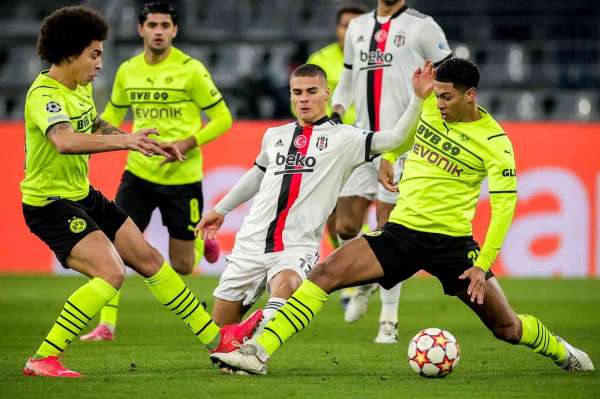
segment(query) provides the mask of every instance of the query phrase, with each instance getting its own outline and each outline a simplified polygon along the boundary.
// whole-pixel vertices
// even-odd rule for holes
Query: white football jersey
[[[255,164],[265,172],[260,188],[254,199],[251,209],[236,236],[234,252],[239,250],[252,253],[269,253],[300,248],[317,253],[325,221],[334,209],[340,191],[353,170],[358,166],[370,160],[370,147],[372,132],[362,130],[353,126],[334,123],[326,117],[312,125],[302,127],[297,123],[292,123],[269,129],[264,134],[260,151]]]
[[[411,75],[429,59],[436,64],[452,54],[441,27],[430,17],[405,6],[393,15],[384,23],[379,22],[375,11],[358,16],[351,21],[346,32],[344,51],[344,67],[352,70],[352,96],[357,112],[357,126],[367,130],[377,131],[392,129],[407,107],[413,94]]]

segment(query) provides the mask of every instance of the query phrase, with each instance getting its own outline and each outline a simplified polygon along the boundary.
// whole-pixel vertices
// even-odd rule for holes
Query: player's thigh
[[[508,341],[518,342],[521,335],[521,328],[520,323],[516,314],[510,305],[504,293],[495,277],[490,277],[486,282],[484,301],[481,305],[471,302],[470,297],[465,290],[459,292],[455,295],[474,311],[482,321],[495,335]]]
[[[135,223],[128,217],[116,234],[114,241],[115,246],[118,252],[126,264],[145,278],[155,275],[160,269],[164,261],[162,255],[146,241],[142,233]]]
[[[244,309],[251,307],[260,297],[265,292],[267,281],[267,269],[266,265],[265,254],[249,254],[235,251],[226,257],[226,264],[225,269],[221,275],[218,285],[214,290],[213,295],[216,299],[220,299],[231,302],[241,302]]]
[[[66,268],[71,268],[91,277],[101,277],[117,288],[121,285],[123,277],[123,269],[122,262],[112,244],[91,216],[79,203],[68,200],[58,200],[42,207],[23,205],[23,210],[25,221],[31,232],[40,238],[55,254],[60,263]]]
[[[167,228],[170,237],[180,240],[195,240],[194,230],[195,226],[200,220],[203,208],[203,203],[202,182],[190,184],[173,186],[161,186],[157,188],[158,196],[158,204],[162,217],[163,223]]]
[[[117,289],[121,288],[124,278],[124,264],[113,244],[101,230],[96,230],[88,234],[73,247],[66,259],[66,265],[70,268],[80,272],[90,277],[100,277]]]
[[[287,299],[302,283],[306,279],[318,260],[318,252],[312,248],[307,248],[304,250],[296,249],[283,251],[265,255],[268,269],[267,276],[267,280],[270,296]]]
[[[146,229],[150,221],[152,213],[157,206],[156,200],[151,188],[152,184],[134,175],[126,170],[123,175],[116,195],[115,202],[133,221],[142,232]]]
[[[312,270],[308,277],[312,281],[322,288],[325,292],[329,293],[342,288],[365,284],[379,280],[384,276],[384,270],[367,241],[364,237],[360,237],[347,243],[336,250]]]
[[[226,325],[235,323],[239,323],[244,313],[244,306],[242,301],[232,301],[226,300],[219,298],[215,298],[212,313],[212,318],[215,323],[221,327]]]
[[[421,244],[427,254],[427,258],[424,264],[424,270],[436,277],[442,285],[445,294],[453,296],[462,291],[466,290],[469,284],[468,280],[458,279],[466,270],[472,267],[479,252],[479,244],[471,237],[454,237],[441,234],[420,232],[419,235]],[[486,279],[493,277],[493,273],[491,271],[486,274]]]

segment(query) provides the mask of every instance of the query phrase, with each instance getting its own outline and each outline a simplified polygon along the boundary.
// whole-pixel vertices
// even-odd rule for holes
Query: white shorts
[[[318,260],[318,252],[294,250],[262,254],[253,254],[237,251],[226,257],[226,267],[220,278],[219,284],[212,294],[217,298],[229,301],[242,301],[244,306],[250,306],[257,301],[268,286],[268,282],[278,273],[283,270],[294,270],[304,281]]]
[[[360,196],[372,201],[376,199],[389,204],[395,204],[398,193],[386,190],[378,181],[378,173],[381,157],[377,157],[372,161],[364,164],[355,169],[342,189],[339,196],[341,197]],[[401,176],[403,163],[400,160],[394,164],[394,178],[397,182]]]

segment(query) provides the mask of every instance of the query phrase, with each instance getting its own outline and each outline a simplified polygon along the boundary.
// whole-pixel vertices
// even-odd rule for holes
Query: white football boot
[[[374,283],[358,287],[356,294],[350,298],[344,313],[344,318],[346,322],[351,323],[355,322],[361,319],[367,313],[369,300],[371,296],[378,290],[379,284]]]
[[[375,343],[382,344],[394,344],[398,343],[397,323],[394,323],[390,321],[381,321],[378,334],[374,341]]]
[[[212,361],[220,363],[220,367],[228,367],[234,370],[233,373],[242,374],[237,371],[244,371],[251,374],[267,375],[267,364],[268,356],[262,346],[252,339],[242,344],[238,349],[232,352],[224,353],[215,353],[210,356]]]
[[[570,344],[561,337],[556,335],[557,340],[565,345],[569,353],[565,361],[561,364],[556,364],[561,368],[566,371],[593,371],[594,367],[592,362],[590,358],[586,353]]]

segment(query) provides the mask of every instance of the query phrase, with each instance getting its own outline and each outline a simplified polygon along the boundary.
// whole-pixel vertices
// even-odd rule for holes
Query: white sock
[[[398,309],[402,284],[398,283],[397,285],[392,288],[388,290],[381,287],[380,294],[382,305],[379,321],[389,321],[394,323],[398,323]]]
[[[273,318],[277,310],[283,306],[287,301],[286,299],[278,297],[271,297],[268,301],[263,310],[263,318],[260,323],[256,330],[255,335],[259,334],[270,320]]]

